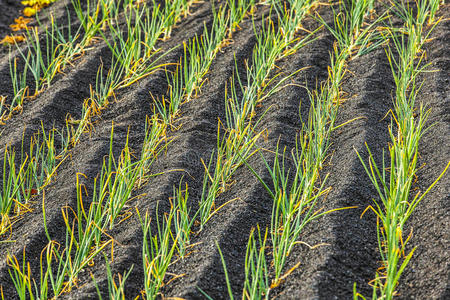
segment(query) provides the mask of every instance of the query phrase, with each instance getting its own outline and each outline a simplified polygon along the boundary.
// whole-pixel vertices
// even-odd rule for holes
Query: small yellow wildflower
[[[24,41],[27,39],[22,35],[11,35],[13,36],[7,35],[0,41],[0,44],[13,44]]]
[[[35,7],[26,7],[23,11],[24,16],[29,17],[34,16],[36,14],[39,9],[38,9],[36,5]]]
[[[27,29],[27,24],[33,19],[27,18],[22,17],[24,16],[20,16],[20,17],[15,19],[15,23],[10,25],[10,28],[14,31],[18,31],[23,29]]]

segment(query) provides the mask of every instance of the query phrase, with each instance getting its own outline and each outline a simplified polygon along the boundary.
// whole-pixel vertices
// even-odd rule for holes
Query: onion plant
[[[26,190],[37,189],[42,190],[51,180],[56,171],[56,168],[62,163],[63,159],[62,154],[65,149],[63,145],[58,146],[59,141],[65,139],[62,133],[54,128],[47,132],[46,132],[42,124],[41,128],[41,132],[32,136],[29,147],[29,150],[27,155],[30,159],[29,168],[32,168],[30,174],[33,177],[26,180]],[[22,149],[21,160],[24,161],[24,148],[22,144]]]
[[[12,112],[16,111],[20,111],[25,98],[26,92],[28,91],[27,80],[27,68],[23,72],[19,72],[17,64],[18,58],[12,58],[11,52],[9,55],[9,62],[11,79],[13,91],[13,95],[11,101],[6,102],[7,98],[5,96],[3,99],[2,104],[0,112],[2,123],[9,117]]]
[[[15,153],[13,152],[10,153],[7,147],[4,152],[2,175],[2,183],[0,197],[0,212],[1,216],[0,231],[1,236],[6,232],[7,232],[11,225],[10,214],[11,209],[12,209],[16,199],[20,197],[20,188],[22,183],[19,174],[22,173],[26,162],[22,163],[18,170],[16,170],[15,159]]]
[[[269,279],[269,266],[267,263],[266,252],[268,237],[268,230],[266,229],[265,233],[262,237],[260,229],[258,225],[257,230],[253,229],[250,233],[249,240],[247,245],[245,261],[245,278],[242,299],[263,299],[263,297],[267,298],[271,285]]]
[[[86,7],[84,11],[81,0],[71,0],[72,7],[73,7],[84,33],[83,40],[85,45],[89,45],[105,24],[110,15],[109,15],[111,11],[115,1],[103,0],[87,0],[85,3]]]
[[[172,204],[172,210],[174,210],[174,216],[173,220],[174,226],[174,231],[176,235],[173,239],[177,241],[176,246],[178,255],[183,259],[187,254],[187,249],[192,246],[190,243],[190,237],[191,233],[196,217],[191,218],[190,215],[191,210],[188,206],[188,198],[189,196],[187,183],[184,190],[180,182],[180,184],[177,189],[174,186],[174,191],[171,206]]]
[[[20,264],[16,257],[9,254],[8,253],[6,258],[8,266],[11,268],[8,270],[17,293],[18,299],[24,300],[27,299],[35,300],[36,299],[48,299],[48,291],[47,287],[43,287],[40,291],[36,289],[35,281],[32,277],[30,264],[26,262],[25,257],[25,251],[23,251],[23,258]],[[2,294],[2,299],[4,299],[3,292]]]
[[[133,266],[126,272],[123,275],[118,273],[117,278],[118,283],[116,283],[115,275],[112,274],[111,268],[108,259],[105,254],[106,270],[106,274],[108,282],[108,299],[113,300],[125,300],[125,285],[126,281],[131,273],[133,268]],[[93,280],[96,287],[99,300],[103,299],[102,295],[93,275],[92,276]]]
[[[2,177],[2,184],[0,187],[0,210],[2,218],[0,226],[0,236],[4,235],[10,229],[13,222],[25,212],[29,211],[28,203],[32,197],[40,192],[44,186],[48,184],[50,177],[54,174],[56,166],[61,163],[61,158],[58,154],[59,149],[55,145],[55,134],[58,134],[54,129],[47,133],[43,128],[41,133],[36,134],[31,137],[29,145],[29,149],[26,153],[23,144],[20,155],[16,155],[16,150],[8,146],[4,150]]]
[[[61,135],[63,147],[61,153],[53,153],[53,156],[63,158],[65,153],[76,144],[82,134],[90,130],[92,125],[91,118],[99,113],[103,107],[108,104],[108,98],[114,95],[114,91],[118,88],[123,81],[124,67],[117,59],[113,64],[106,77],[102,75],[103,67],[101,66],[97,75],[96,88],[91,90],[91,98],[87,100],[83,106],[82,117],[80,120],[72,120],[69,115],[66,126],[65,134]],[[64,34],[61,28],[54,23],[53,17],[50,29],[45,29],[45,42],[51,47],[47,47],[47,58],[46,62],[50,64],[52,68],[61,68],[61,64],[69,63],[71,55],[73,57],[78,53],[84,50],[77,44],[76,49],[73,48],[75,44],[74,41],[78,39],[80,29],[73,35],[69,32],[69,40],[64,40]],[[92,11],[91,6],[88,2],[88,17],[84,17],[81,13],[81,3],[74,1],[73,4],[78,17],[80,18],[82,28],[91,34],[91,38],[97,33],[100,28],[100,24],[103,24],[111,18],[117,18],[120,12],[118,4],[113,4],[114,1],[100,0]],[[45,65],[45,62],[39,46],[40,40],[37,35],[36,29],[33,29],[36,36],[32,41],[35,50],[38,55],[32,56],[30,51],[27,66],[38,64]],[[50,178],[54,173],[58,164],[53,164],[53,166],[46,164],[45,179],[41,169],[39,183],[34,187],[41,188],[48,183]],[[21,78],[16,77],[14,88],[16,94],[27,90],[26,81],[27,71],[25,70]],[[146,23],[144,22],[146,41],[153,38],[153,46],[157,39],[148,28],[152,27],[147,23],[153,19],[148,14]],[[54,152],[53,144],[49,143],[34,147],[48,152],[48,154]],[[34,78],[40,78],[42,72],[54,75],[54,72],[49,72],[37,67]],[[184,8],[179,10],[183,14],[187,8],[190,1],[175,1]],[[17,65],[15,59],[11,64],[11,72],[12,76],[17,76]],[[160,135],[164,132],[161,126],[152,126],[153,129],[158,128]],[[129,0],[124,3],[124,9],[130,5]],[[84,44],[87,45],[90,41],[83,38]],[[35,188],[28,188],[29,192]],[[173,25],[172,21],[163,26],[169,24]],[[22,93],[21,100],[22,102],[24,97]],[[139,181],[142,182],[143,178],[142,176]],[[51,80],[48,76],[48,83]],[[59,51],[56,55],[54,51]],[[36,57],[36,59],[31,59],[31,57]],[[2,104],[2,109],[6,106]],[[128,50],[124,47],[123,51]],[[50,60],[49,53],[52,58]]]
[[[153,126],[150,131],[154,137],[146,139],[146,145],[150,144],[155,146],[145,146],[140,160],[133,163],[127,146],[117,164],[112,157],[112,151],[105,162],[99,179],[94,182],[94,191],[92,201],[88,208],[84,207],[82,196],[83,186],[77,181],[77,209],[71,213],[72,209],[64,208],[63,213],[66,226],[66,240],[62,247],[58,247],[56,242],[51,240],[46,228],[47,235],[50,241],[46,249],[45,255],[41,256],[41,282],[35,285],[37,294],[47,293],[47,291],[56,296],[69,291],[76,285],[79,272],[98,254],[115,241],[107,235],[107,231],[114,226],[114,222],[120,214],[134,187],[146,181],[149,166],[158,152],[157,148],[165,130],[166,123],[161,124],[153,119]],[[171,225],[178,212],[187,212],[181,196],[177,205],[172,208],[168,216],[158,223],[158,234],[150,237],[150,247],[143,247],[147,257],[144,263],[146,272],[145,289],[146,297],[152,298],[156,296],[164,278],[166,270],[180,238],[187,239],[180,234],[182,228],[189,228],[185,233],[189,234],[191,223],[179,223],[177,232],[171,233]],[[226,43],[226,39],[238,25],[240,20],[244,17],[248,8],[252,9],[253,1],[241,2],[232,7],[231,16],[224,17],[225,13],[215,13],[217,23],[212,30],[201,38],[196,39],[198,49],[204,46],[207,51],[203,52],[207,62],[199,68],[191,68],[191,72],[200,74],[203,76],[192,77],[195,81],[184,100],[191,98],[197,90],[202,79],[216,53]],[[83,131],[90,126],[89,114],[95,113],[97,108],[90,106],[84,106],[85,112],[81,121],[72,121],[79,127],[74,131],[68,129],[67,138],[73,139],[73,143],[64,143],[65,147],[74,144]],[[244,145],[255,142],[246,140],[244,131],[239,132],[242,136],[235,135],[230,138],[222,139],[218,136],[219,143],[235,145],[237,140]],[[14,274],[21,276],[25,285],[25,289],[29,289],[28,285],[32,284],[18,268],[13,267]],[[148,232],[149,220],[143,223],[144,232]],[[223,148],[226,153],[232,153],[232,147],[228,146]],[[248,157],[245,152],[252,147],[247,147],[239,154]],[[208,215],[203,213],[203,220],[209,219]],[[230,25],[226,29],[222,28],[228,21]],[[44,223],[46,223],[45,210],[44,205]],[[217,178],[222,177],[220,184],[224,184],[223,176]],[[106,95],[110,95],[108,87]],[[233,174],[227,170],[227,175]],[[250,131],[250,125],[246,130]],[[230,164],[231,169],[235,168]]]
[[[147,213],[142,221],[141,216],[140,219],[144,235],[142,252],[144,273],[144,284],[143,297],[146,299],[156,299],[163,284],[165,279],[167,270],[171,262],[176,249],[177,240],[172,240],[171,226],[174,219],[174,210],[172,209],[168,214],[163,216],[163,221],[160,221],[157,208],[156,213],[156,232],[154,235],[150,228],[151,220]]]
[[[326,27],[336,40],[331,58],[331,67],[329,72],[334,72],[329,76],[334,79],[330,81],[332,85],[332,90],[334,94],[335,101],[341,96],[339,95],[340,89],[339,84],[345,75],[347,61],[366,54],[381,46],[386,40],[383,38],[382,31],[376,27],[387,18],[387,11],[370,23],[365,25],[365,19],[371,16],[371,9],[374,3],[374,0],[363,0],[359,1],[343,1],[339,2],[339,11],[333,10],[333,25],[329,25],[319,14],[317,17]]]
[[[349,57],[354,58],[368,53],[385,42],[380,31],[376,27],[380,22],[386,19],[387,11],[369,24],[365,24],[365,18],[369,17],[375,0],[362,0],[360,1],[345,1],[339,2],[339,7],[337,12],[332,6],[333,12],[333,25],[329,25],[319,14],[317,17],[327,28],[336,40],[338,46],[345,58]]]
[[[373,299],[391,299],[397,295],[397,288],[401,276],[413,256],[416,247],[406,253],[408,244],[413,236],[404,234],[405,224],[421,201],[444,174],[450,165],[450,161],[439,177],[422,193],[411,195],[414,180],[417,171],[418,151],[420,139],[426,131],[425,124],[430,112],[421,103],[417,111],[415,102],[420,93],[421,84],[418,83],[418,76],[427,66],[423,61],[425,54],[422,48],[433,28],[426,32],[424,26],[427,19],[431,19],[438,1],[416,1],[417,8],[413,8],[402,2],[393,1],[393,12],[404,21],[403,29],[395,31],[391,28],[385,38],[392,41],[393,46],[388,46],[387,55],[391,68],[395,84],[394,110],[392,114],[393,120],[388,128],[391,141],[388,151],[388,159],[386,163],[383,152],[382,165],[378,166],[372,153],[367,145],[369,158],[367,163],[358,155],[368,175],[378,194],[379,200],[374,200],[374,206],[368,206],[377,215],[378,244],[383,266],[377,271],[373,284]],[[355,284],[354,291],[354,299],[361,298],[366,299],[361,294],[357,293]]]
[[[33,81],[34,87],[34,91],[30,94],[33,96],[38,94],[40,90],[41,86],[41,77],[44,72],[47,68],[46,63],[44,59],[44,54],[42,50],[41,43],[37,27],[30,29],[27,28],[27,42],[28,50],[26,54],[16,43],[17,49],[24,63],[24,68],[23,72],[26,72],[31,75]],[[21,86],[26,85],[26,83],[17,83],[16,86]],[[14,95],[14,98],[18,97],[23,98],[23,95]],[[27,78],[26,75],[23,75],[19,78]],[[52,46],[47,44],[47,48]],[[54,52],[50,50],[49,52]]]
[[[91,105],[93,110],[85,109],[85,112],[93,111],[91,116],[87,115],[89,117],[95,116],[99,112],[109,104],[109,100],[111,97],[115,97],[115,92],[120,85],[123,75],[125,71],[123,65],[117,60],[113,58],[110,68],[105,77],[103,73],[104,69],[103,63],[100,65],[97,72],[96,79],[95,88],[91,87],[90,91],[90,95],[89,100],[85,101],[84,106]],[[79,127],[81,127],[85,124],[81,123]]]

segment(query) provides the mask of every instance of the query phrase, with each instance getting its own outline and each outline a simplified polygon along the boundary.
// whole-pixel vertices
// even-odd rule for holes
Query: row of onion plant
[[[184,44],[184,56],[173,75],[168,73],[168,80],[171,85],[167,98],[163,98],[161,103],[156,102],[157,108],[156,112],[164,124],[171,125],[179,112],[179,105],[192,99],[199,91],[200,83],[205,81],[205,77],[212,62],[219,50],[225,45],[227,40],[249,10],[254,7],[253,1],[240,1],[237,5],[232,1],[228,1],[225,5],[216,10],[213,4],[213,20],[211,30],[205,26],[203,33],[200,37],[196,37]],[[180,188],[174,190],[174,196],[170,211],[161,217],[156,210],[156,219],[152,223],[148,213],[142,216],[138,213],[144,233],[143,248],[142,252],[144,272],[144,282],[143,297],[147,299],[155,299],[159,294],[160,289],[166,280],[166,273],[169,266],[177,249],[180,256],[184,257],[189,242],[190,230],[193,222],[189,218],[189,213],[187,205],[187,191],[183,193]],[[109,286],[113,286],[114,279],[108,275]],[[151,231],[151,224],[157,227]]]
[[[378,245],[381,256],[382,266],[377,270],[373,285],[373,292],[372,299],[391,299],[396,296],[400,278],[414,254],[415,247],[407,253],[412,234],[405,235],[404,231],[407,222],[421,201],[444,174],[450,165],[450,161],[438,178],[422,193],[411,194],[417,172],[418,152],[420,140],[426,131],[426,122],[430,112],[423,103],[416,103],[419,97],[422,84],[418,82],[418,76],[429,66],[424,62],[425,56],[423,47],[436,23],[435,16],[440,1],[415,1],[416,7],[412,7],[404,2],[393,1],[393,14],[404,22],[403,27],[397,30],[391,26],[385,38],[391,42],[387,50],[387,54],[395,84],[395,95],[393,101],[392,121],[388,129],[391,140],[388,151],[388,161],[383,156],[381,166],[377,165],[375,158],[367,145],[369,158],[367,163],[358,155],[368,175],[378,194],[378,199],[374,201],[374,205],[369,207],[377,216]],[[360,298],[365,299],[363,295],[357,292],[355,284],[354,293],[354,299]]]

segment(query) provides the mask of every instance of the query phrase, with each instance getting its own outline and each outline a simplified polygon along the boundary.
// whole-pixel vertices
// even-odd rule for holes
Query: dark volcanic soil
[[[376,218],[369,211],[361,218],[361,214],[376,195],[357,156],[357,150],[367,162],[366,142],[379,162],[390,141],[388,133],[389,118],[384,118],[392,107],[393,79],[385,51],[380,49],[350,61],[342,87],[347,99],[339,108],[337,124],[357,119],[333,132],[330,154],[323,172],[329,175],[328,182],[331,192],[319,203],[325,210],[353,206],[358,207],[333,213],[311,223],[302,234],[301,240],[310,245],[322,245],[313,249],[299,244],[288,259],[287,270],[300,262],[300,266],[270,295],[279,299],[351,299],[354,282],[362,294],[371,295],[371,288],[368,284],[380,266],[376,235]],[[108,154],[111,124],[114,123],[114,150],[119,154],[129,128],[130,147],[138,153],[143,141],[146,115],[152,114],[152,96],[161,98],[167,91],[166,74],[162,71],[153,74],[119,93],[116,102],[110,104],[96,123],[92,135],[85,135],[61,166],[54,180],[45,190],[45,196],[36,197],[32,212],[14,224],[10,243],[0,243],[0,282],[6,299],[16,299],[6,260],[7,252],[21,258],[24,247],[35,278],[39,276],[39,256],[48,242],[43,226],[42,205],[44,200],[50,237],[63,242],[65,233],[61,210],[65,205],[76,207],[76,173],[85,174],[88,191],[92,188],[93,179],[99,174],[104,156]],[[235,69],[234,59],[240,67],[250,58],[255,40],[251,20],[247,19],[234,34],[232,43],[219,52],[211,67],[200,95],[182,106],[177,129],[168,134],[175,139],[153,165],[152,172],[164,174],[152,178],[139,193],[144,195],[126,204],[133,213],[135,207],[154,215],[159,201],[159,211],[167,209],[174,185],[187,183],[189,188],[189,203],[194,209],[200,199],[204,169],[200,159],[207,161],[217,144],[217,123],[225,118],[225,92]],[[235,297],[240,298],[243,284],[245,251],[250,230],[258,224],[263,228],[270,224],[272,201],[260,183],[247,168],[241,167],[234,176],[235,184],[218,198],[218,205],[234,200],[215,214],[200,234],[193,236],[192,243],[197,244],[186,259],[177,261],[168,268],[171,274],[183,275],[162,288],[163,296],[190,299],[205,299],[198,287],[215,299],[228,299],[222,264],[215,243],[219,244],[224,255]],[[400,281],[398,299],[450,299],[449,240],[450,213],[448,207],[450,191],[450,174],[448,172],[419,206],[408,223],[414,234],[409,246],[417,248],[411,262]],[[274,151],[278,142],[289,150],[295,147],[295,138],[302,126],[299,114],[305,118],[309,105],[307,89],[326,79],[334,38],[323,29],[315,41],[278,63],[279,70],[287,74],[305,68],[293,77],[292,84],[264,101],[259,109],[259,116],[270,106],[259,127],[268,131],[267,138],[259,140],[259,147]],[[0,158],[7,144],[19,149],[24,135],[26,140],[43,125],[47,128],[64,126],[66,115],[80,116],[84,99],[89,96],[89,85],[94,83],[101,58],[107,66],[111,51],[100,41],[56,79],[52,87],[24,105],[23,113],[15,115],[0,127]],[[450,158],[450,22],[447,18],[437,25],[426,48],[428,61],[435,72],[423,74],[425,83],[417,99],[432,110],[427,124],[434,124],[421,139],[418,179],[415,187],[423,191],[439,176]],[[142,249],[142,227],[134,214],[110,233],[115,239],[113,273],[122,273],[134,266],[126,286],[127,299],[134,299],[143,288]],[[165,51],[202,32],[204,23],[211,20],[211,4],[207,1],[195,5],[190,15],[178,25],[170,39],[158,45]],[[69,299],[90,299],[98,297],[90,276],[94,275],[101,290],[106,291],[105,260],[100,256],[80,275],[80,288],[62,297]],[[18,1],[0,0],[0,38],[9,33],[9,25],[18,14]],[[0,56],[0,94],[7,94],[10,89],[8,54]],[[249,162],[266,181],[270,180],[260,157],[254,156]],[[165,57],[165,62],[177,62],[184,52],[179,48]],[[57,9],[63,17],[63,6],[71,1],[62,0],[48,9]],[[449,5],[444,5],[439,13],[443,16],[450,15]],[[331,15],[325,6],[321,12],[330,21]],[[260,17],[265,8],[261,7],[255,17]],[[313,20],[306,20],[309,26],[317,26]]]

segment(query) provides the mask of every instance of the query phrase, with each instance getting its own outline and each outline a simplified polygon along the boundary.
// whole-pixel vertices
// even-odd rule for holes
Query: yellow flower
[[[24,16],[29,17],[34,16],[38,10],[39,10],[37,6],[33,7],[26,7],[23,11]]]
[[[0,41],[0,44],[13,44],[24,41],[27,39],[22,35],[11,35],[13,36],[7,35]]]
[[[37,4],[38,4],[39,1],[37,0],[27,0],[25,1],[21,1],[21,3],[25,6],[33,6]]]
[[[10,25],[10,26],[13,31],[17,31],[28,28],[27,27],[27,24],[33,20],[29,18],[25,18],[21,16],[20,17],[15,19],[15,23]]]
[[[37,6],[38,8],[42,8],[49,5],[56,0],[25,0],[20,2],[25,6],[33,7]]]

